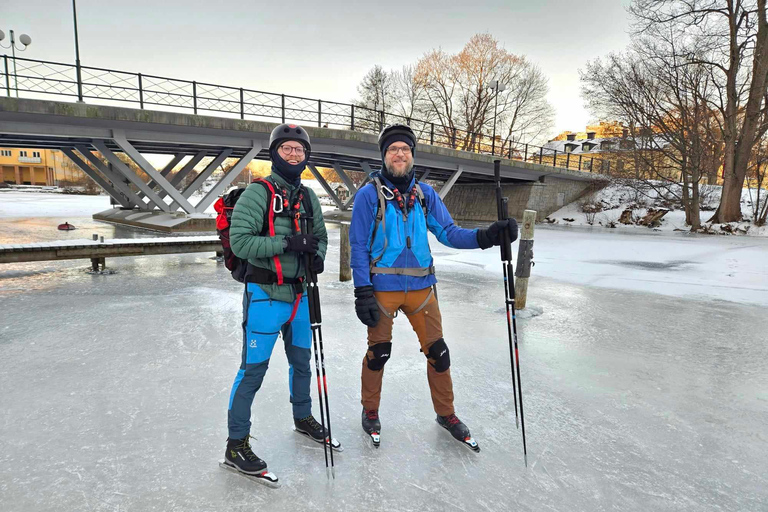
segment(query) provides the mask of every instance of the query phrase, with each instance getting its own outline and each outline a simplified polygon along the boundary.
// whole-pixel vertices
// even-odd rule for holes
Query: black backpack
[[[233,278],[239,282],[245,282],[249,264],[247,260],[237,257],[231,249],[230,235],[231,218],[235,205],[246,188],[237,188],[219,198],[214,205],[214,209],[218,213],[216,221],[217,230],[223,249],[223,257],[226,268],[230,271]],[[268,180],[259,178],[254,180],[253,183],[260,183],[265,189],[269,198],[269,206],[265,211],[260,236],[273,236],[274,230],[274,216],[290,216],[290,210],[281,207],[280,211],[276,211],[276,203],[277,195],[274,185]],[[301,184],[300,189],[304,199],[302,203],[305,211],[305,216],[311,219],[313,214],[311,199],[305,186]]]

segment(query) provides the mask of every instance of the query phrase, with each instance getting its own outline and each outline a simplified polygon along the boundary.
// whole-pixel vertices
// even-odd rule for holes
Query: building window
[[[12,151],[10,150],[0,150],[0,156],[8,157],[12,156]]]
[[[28,155],[27,156],[27,151],[20,151],[20,155],[18,156],[23,157],[27,157]]]
[[[41,153],[38,151],[33,151],[33,157],[35,158],[39,158],[41,157]]]

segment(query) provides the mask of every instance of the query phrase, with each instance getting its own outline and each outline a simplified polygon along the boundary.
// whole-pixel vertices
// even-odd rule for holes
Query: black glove
[[[287,245],[285,249],[286,252],[301,252],[316,253],[319,246],[319,238],[312,234],[297,234],[297,235],[286,237]]]
[[[311,266],[312,270],[315,274],[321,274],[324,270],[324,261],[319,255],[315,254],[312,260]]]
[[[356,287],[354,292],[356,297],[355,304],[356,314],[362,323],[370,327],[375,327],[378,323],[380,316],[380,312],[374,295],[373,286],[369,284],[368,286]]]
[[[516,220],[513,218],[505,220],[500,220],[493,223],[486,229],[479,229],[477,232],[477,238],[478,244],[481,249],[486,249],[493,246],[497,246],[501,244],[501,236],[504,230],[507,229],[510,237],[510,242],[514,242],[517,238],[518,234],[518,226]]]

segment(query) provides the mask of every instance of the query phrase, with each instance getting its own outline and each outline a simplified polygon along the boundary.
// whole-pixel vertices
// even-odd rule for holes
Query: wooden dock
[[[102,241],[83,239],[33,243],[27,244],[0,244],[0,263],[10,263],[44,261],[76,259],[90,259],[95,269],[100,262],[103,266],[105,258],[112,257],[140,256],[202,252],[220,253],[223,249],[217,235],[205,236],[122,239],[109,239]]]

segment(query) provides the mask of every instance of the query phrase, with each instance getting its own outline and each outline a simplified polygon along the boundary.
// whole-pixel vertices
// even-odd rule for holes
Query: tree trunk
[[[725,137],[726,147],[726,157],[724,167],[724,180],[722,196],[720,205],[710,221],[719,222],[729,222],[742,220],[742,216],[740,207],[742,190],[747,173],[749,163],[758,133],[761,106],[763,102],[768,74],[768,22],[766,18],[766,0],[758,0],[758,27],[756,36],[749,96],[744,111],[744,118],[739,131],[735,130]],[[736,92],[730,90],[731,85],[729,83],[729,108],[731,105],[730,96]],[[735,118],[737,111],[732,112],[735,127]],[[735,70],[733,80],[735,85]]]

